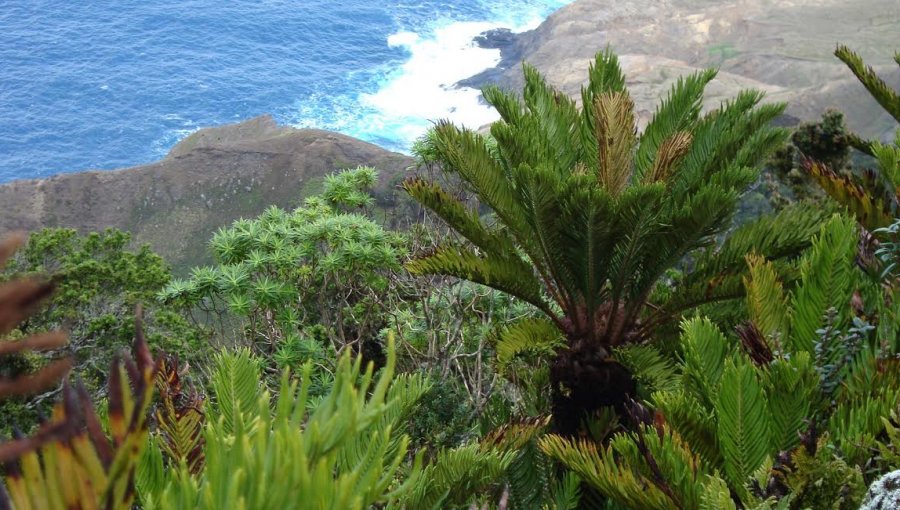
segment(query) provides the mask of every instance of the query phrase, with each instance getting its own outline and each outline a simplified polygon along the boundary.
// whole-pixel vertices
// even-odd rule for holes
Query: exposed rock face
[[[659,99],[678,77],[700,68],[719,67],[720,74],[707,90],[707,106],[713,106],[744,88],[756,88],[767,92],[769,100],[789,101],[787,114],[798,119],[816,119],[827,107],[838,107],[847,114],[849,127],[867,136],[892,136],[894,125],[842,63],[831,54],[838,42],[842,43],[861,53],[892,85],[900,89],[900,69],[890,60],[900,41],[900,8],[895,0],[577,0],[557,12],[535,30],[517,36],[513,42],[504,44],[502,65],[463,82],[474,87],[493,82],[514,90],[521,90],[522,78],[519,62],[524,60],[536,66],[556,86],[576,97],[595,53],[609,45],[620,57],[633,96],[645,122],[651,116]]]
[[[239,217],[254,217],[270,205],[293,207],[301,204],[302,198],[318,191],[323,177],[339,169],[368,165],[381,170],[381,187],[386,187],[413,162],[410,158],[346,136],[319,130],[301,130],[279,126],[267,115],[240,123],[198,131],[175,146],[165,159],[152,164],[114,171],[94,171],[58,175],[47,179],[16,181],[0,186],[0,202],[5,207],[0,222],[0,234],[19,229],[32,230],[47,226],[73,227],[85,232],[113,227],[132,231],[136,241],[149,243],[175,266],[181,268],[207,261],[207,242],[218,227],[227,225]]]

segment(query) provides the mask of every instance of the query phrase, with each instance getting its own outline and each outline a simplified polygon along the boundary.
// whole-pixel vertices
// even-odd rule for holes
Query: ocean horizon
[[[453,85],[499,63],[500,50],[479,48],[473,39],[487,30],[503,28],[518,32],[533,28],[569,0],[497,1],[343,2],[280,0],[217,2],[210,0],[163,0],[151,3],[128,0],[98,2],[0,1],[0,182],[94,169],[116,169],[160,160],[179,140],[200,128],[226,124],[269,113],[281,124],[333,130],[403,153],[437,119],[447,119],[474,128],[496,119],[496,114],[480,101],[480,91]]]

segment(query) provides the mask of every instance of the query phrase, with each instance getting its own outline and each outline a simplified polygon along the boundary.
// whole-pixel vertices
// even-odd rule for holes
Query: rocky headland
[[[594,53],[609,45],[620,57],[631,91],[645,122],[676,78],[699,68],[717,67],[721,72],[708,89],[707,106],[715,105],[746,87],[766,91],[769,100],[788,101],[787,122],[817,118],[826,108],[837,107],[847,114],[850,127],[867,136],[892,137],[894,124],[832,53],[838,41],[861,53],[892,85],[900,89],[900,70],[890,59],[900,43],[900,11],[895,0],[576,0],[550,17],[536,29],[519,35],[501,31],[482,35],[480,45],[502,49],[502,64],[459,85],[481,86],[492,82],[516,91],[522,84],[520,61],[525,60],[536,66],[555,86],[576,97]],[[413,162],[410,158],[340,134],[278,126],[269,116],[263,116],[233,125],[200,130],[174,147],[166,158],[156,163],[114,171],[88,171],[0,185],[0,201],[5,207],[0,233],[51,226],[73,227],[85,232],[113,226],[133,232],[136,241],[149,243],[180,269],[206,261],[206,243],[214,231],[240,217],[254,217],[271,204],[290,208],[318,189],[324,176],[338,169],[370,164],[381,171],[382,193],[392,186]]]
[[[848,69],[832,55],[837,43],[845,44],[861,54],[890,84],[900,89],[900,69],[891,59],[900,46],[900,5],[894,0],[577,0],[552,15],[534,31],[516,34],[500,31],[486,34],[478,41],[482,46],[502,49],[501,65],[462,82],[461,85],[479,87],[493,82],[511,90],[521,90],[523,80],[520,64],[523,60],[535,66],[555,86],[577,98],[588,67],[597,51],[608,46],[619,56],[632,95],[644,121],[651,116],[658,102],[678,77],[702,68],[713,67],[720,69],[717,78],[707,89],[706,106],[714,106],[745,88],[755,88],[766,92],[769,101],[788,101],[788,121],[814,119],[831,106],[847,113],[849,127],[867,136],[893,137],[894,123],[886,113],[872,100]]]
[[[136,242],[149,244],[180,270],[207,261],[207,242],[215,231],[241,217],[254,217],[270,205],[292,208],[302,204],[302,197],[318,192],[325,176],[339,169],[368,165],[380,169],[381,189],[387,187],[413,163],[410,158],[353,138],[331,132],[278,126],[270,116],[262,116],[236,124],[200,130],[177,144],[163,160],[151,164],[111,171],[92,171],[57,175],[46,179],[16,181],[0,186],[0,201],[6,211],[0,219],[0,232],[37,229],[43,227],[72,227],[84,232],[113,227],[131,231]]]

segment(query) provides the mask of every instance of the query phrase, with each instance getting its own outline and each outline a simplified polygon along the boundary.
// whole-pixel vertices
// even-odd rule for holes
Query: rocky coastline
[[[476,41],[482,46],[502,50],[499,65],[461,82],[457,85],[478,88],[492,83],[516,92],[523,85],[520,64],[523,60],[537,67],[555,87],[578,99],[581,84],[594,53],[608,46],[619,56],[632,94],[645,122],[678,77],[703,68],[719,68],[719,75],[707,90],[707,106],[712,106],[748,87],[765,91],[769,101],[788,101],[787,118],[792,121],[818,118],[826,109],[835,107],[845,111],[850,128],[869,137],[893,138],[893,121],[866,93],[842,63],[831,54],[839,42],[857,50],[891,84],[900,89],[900,70],[892,60],[900,30],[900,13],[894,0],[858,0],[850,3],[833,0],[631,0],[623,3],[610,0],[577,0],[554,13],[536,29],[515,35],[501,30],[485,33]]]
[[[865,135],[886,138],[893,135],[890,119],[831,52],[839,41],[859,51],[894,86],[900,89],[900,69],[890,60],[900,31],[900,14],[894,0],[865,0],[842,2],[835,0],[635,0],[576,0],[552,15],[535,30],[519,34],[501,30],[485,33],[476,42],[480,45],[501,50],[502,59],[498,66],[457,84],[476,88],[492,82],[511,90],[521,90],[521,61],[535,65],[555,86],[576,97],[594,53],[609,45],[620,57],[642,120],[648,120],[659,100],[678,77],[700,68],[717,67],[720,74],[708,89],[707,106],[714,105],[747,87],[765,91],[769,100],[789,102],[788,120],[814,119],[831,106],[847,113],[849,127]],[[0,221],[0,233],[49,227],[69,227],[84,231],[114,227],[132,231],[137,242],[147,242],[179,267],[206,261],[206,241],[216,229],[240,217],[253,217],[270,205],[293,207],[332,171],[364,164],[379,168],[386,189],[413,164],[410,158],[340,134],[279,126],[267,115],[236,124],[201,130],[176,145],[164,160],[117,171],[89,171],[0,184],[0,200],[6,210]]]

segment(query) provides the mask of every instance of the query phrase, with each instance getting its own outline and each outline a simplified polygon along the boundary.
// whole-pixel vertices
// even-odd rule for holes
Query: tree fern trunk
[[[611,358],[605,350],[585,340],[570,342],[571,347],[560,351],[551,365],[550,376],[552,387],[552,428],[555,433],[565,436],[576,435],[581,428],[583,420],[602,407],[614,407],[619,416],[625,414],[626,401],[636,393],[636,382],[628,369]]]

